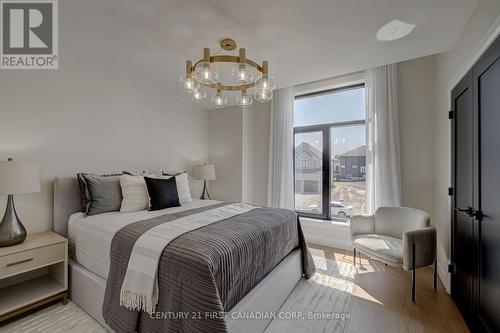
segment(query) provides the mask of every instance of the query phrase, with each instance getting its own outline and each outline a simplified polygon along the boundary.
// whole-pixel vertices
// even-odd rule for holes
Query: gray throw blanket
[[[156,307],[156,314],[151,315],[120,306],[120,293],[127,269],[130,256],[136,240],[144,233],[155,226],[207,210],[228,205],[224,203],[167,215],[129,224],[118,231],[112,240],[110,257],[111,261],[102,312],[106,323],[117,332],[228,332],[223,314],[231,309],[290,253],[298,247],[302,250],[303,273],[307,279],[313,276],[315,269],[312,257],[306,247],[299,220],[294,212],[282,209],[260,208],[196,229],[180,236],[168,244],[161,255],[158,270],[158,303]]]

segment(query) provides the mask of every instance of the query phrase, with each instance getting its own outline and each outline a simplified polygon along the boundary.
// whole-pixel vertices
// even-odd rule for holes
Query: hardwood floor
[[[453,301],[440,282],[436,293],[433,289],[433,271],[431,267],[417,270],[417,303],[413,304],[410,297],[411,283],[410,273],[398,268],[387,267],[381,263],[369,260],[364,255],[356,264],[356,274],[352,266],[353,256],[345,251],[312,244],[308,244],[317,264],[317,274],[312,280],[302,280],[279,311],[296,313],[319,312],[344,314],[348,316],[346,320],[298,320],[293,319],[272,321],[266,332],[328,333],[333,332],[380,333],[419,332],[468,332],[466,325]],[[17,318],[4,326],[0,326],[0,332],[68,332],[81,333],[106,331],[102,327],[74,303],[63,306],[59,303],[27,316]],[[329,259],[317,261],[318,257]]]
[[[376,333],[383,332],[452,332],[456,333],[469,331],[458,309],[440,281],[436,293],[433,289],[433,267],[428,267],[417,269],[417,304],[412,303],[410,294],[411,290],[411,274],[403,269],[387,266],[379,262],[369,260],[363,254],[361,258],[356,260],[357,273],[349,310],[350,318],[344,325],[344,332]],[[323,256],[332,260],[353,262],[352,251],[340,250],[313,244],[307,244],[314,255]]]

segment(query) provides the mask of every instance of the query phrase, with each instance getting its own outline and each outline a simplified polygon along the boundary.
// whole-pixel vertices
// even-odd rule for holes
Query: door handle
[[[465,209],[464,209],[456,207],[455,210],[461,212],[470,217],[474,217],[475,215],[475,210],[471,207],[469,206]]]
[[[482,220],[485,215],[481,212],[483,211],[473,209],[473,208],[469,206],[465,209],[457,208],[454,209],[457,211],[462,212],[466,215],[470,217],[475,217],[475,219],[479,221]]]

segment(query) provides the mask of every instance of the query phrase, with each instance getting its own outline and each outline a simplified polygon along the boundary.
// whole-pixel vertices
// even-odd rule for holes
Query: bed
[[[59,234],[69,238],[71,245],[69,275],[70,295],[71,299],[107,329],[112,330],[106,323],[102,313],[104,304],[107,310],[105,296],[109,290],[106,286],[112,265],[110,254],[113,239],[119,230],[125,229],[124,227],[146,219],[160,218],[166,214],[177,215],[196,210],[200,211],[223,204],[217,201],[203,200],[195,200],[180,207],[176,207],[154,212],[142,211],[124,214],[117,212],[112,212],[84,218],[81,212],[80,199],[77,179],[71,178],[56,178],[54,184],[54,230]],[[224,324],[229,332],[262,332],[271,320],[271,316],[263,315],[277,311],[303,275],[304,257],[305,251],[297,248],[292,250],[243,297],[228,309]],[[245,319],[241,314],[252,314],[262,314],[258,320],[254,317]]]

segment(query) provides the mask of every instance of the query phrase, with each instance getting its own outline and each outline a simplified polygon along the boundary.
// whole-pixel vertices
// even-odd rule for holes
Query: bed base
[[[235,306],[228,312],[228,329],[230,333],[246,333],[263,332],[272,319],[244,319],[238,314],[255,312],[262,313],[277,312],[301,278],[302,274],[302,269],[301,254],[300,250],[295,250],[290,254]],[[108,330],[112,331],[105,322],[101,312],[105,291],[106,281],[100,277],[86,269],[74,261],[70,261],[69,266],[70,294],[70,298],[104,327]]]

